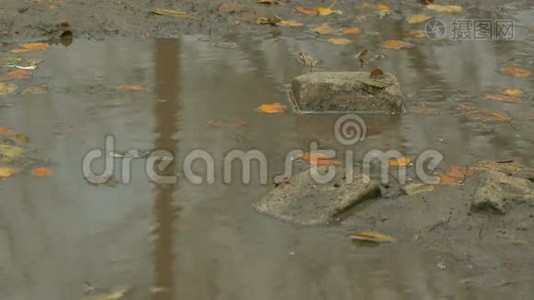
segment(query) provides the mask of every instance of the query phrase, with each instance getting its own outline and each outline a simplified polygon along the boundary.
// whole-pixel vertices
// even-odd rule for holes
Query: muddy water
[[[269,178],[282,172],[286,155],[291,149],[308,149],[313,140],[323,149],[338,149],[338,158],[343,159],[344,149],[334,138],[333,126],[337,116],[297,115],[292,113],[264,115],[254,109],[265,102],[286,102],[287,85],[293,77],[308,70],[294,58],[294,51],[305,50],[321,59],[321,70],[359,70],[352,57],[361,46],[334,46],[321,41],[303,41],[275,36],[248,38],[234,36],[212,39],[202,35],[172,40],[141,41],[125,40],[95,41],[77,40],[69,47],[54,46],[48,51],[26,55],[42,57],[43,63],[30,79],[15,81],[19,87],[46,83],[50,88],[49,94],[2,96],[1,125],[29,135],[38,155],[49,158],[55,175],[40,179],[25,173],[0,182],[0,291],[2,299],[82,299],[87,281],[96,288],[88,300],[107,290],[127,286],[133,299],[501,299],[500,291],[462,287],[457,281],[470,275],[468,264],[449,265],[445,271],[437,267],[444,257],[421,249],[407,241],[371,248],[354,245],[346,238],[350,229],[337,227],[304,228],[285,224],[253,212],[251,204],[272,189],[272,183],[262,185],[255,175],[249,184],[241,184],[240,168],[231,169],[232,183],[223,182],[223,156],[232,149],[261,150],[269,161]],[[524,66],[532,62],[533,33],[523,33],[517,42],[428,42],[402,51],[378,51],[386,57],[372,63],[399,76],[409,106],[425,106],[438,112],[431,115],[408,114],[388,117],[366,116],[367,138],[352,147],[357,167],[367,151],[396,149],[412,157],[429,148],[443,152],[446,164],[470,164],[479,159],[513,159],[530,166],[534,165],[532,129],[533,78],[513,79],[496,71],[501,64],[514,63]],[[103,148],[106,135],[114,136],[116,151],[165,149],[178,158],[160,175],[178,175],[177,184],[156,184],[148,178],[143,160],[133,160],[129,184],[92,186],[82,176],[82,158],[91,149]],[[192,184],[182,173],[184,156],[200,148],[213,156],[216,168],[214,184]],[[461,104],[508,113],[512,123],[487,124],[470,120],[461,114]],[[521,88],[526,92],[521,104],[506,104],[487,101],[483,95],[497,93],[505,88]],[[126,82],[146,85],[146,91],[124,91],[117,87]],[[362,37],[359,43],[369,48],[379,43],[374,37]],[[115,178],[121,179],[120,160],[115,160]],[[202,175],[202,164],[193,166]]]

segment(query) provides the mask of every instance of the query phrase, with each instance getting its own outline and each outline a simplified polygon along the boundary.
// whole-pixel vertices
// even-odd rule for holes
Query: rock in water
[[[365,177],[359,174],[353,174],[353,182],[347,183],[345,169],[331,166],[331,170],[336,172],[334,178],[327,183],[319,183],[314,174],[314,169],[321,177],[329,173],[329,166],[315,167],[294,176],[289,184],[280,185],[259,201],[254,204],[256,211],[282,220],[291,223],[306,225],[314,225],[327,224],[340,218],[343,212],[360,203],[380,196],[380,188],[378,182]]]
[[[368,72],[313,72],[296,77],[292,82],[291,98],[296,110],[303,113],[340,112],[379,113],[388,114],[403,112],[402,95],[399,83],[394,75],[388,73],[384,73],[379,76],[373,76]]]

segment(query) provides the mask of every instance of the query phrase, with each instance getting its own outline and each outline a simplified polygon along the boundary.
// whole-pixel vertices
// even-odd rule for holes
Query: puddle
[[[30,136],[31,145],[50,161],[55,175],[40,179],[24,173],[0,182],[0,291],[5,299],[82,299],[85,280],[96,287],[132,286],[134,299],[351,299],[357,297],[376,299],[500,298],[499,294],[459,286],[458,281],[470,275],[466,266],[452,264],[445,271],[436,267],[444,258],[413,246],[409,241],[372,248],[362,248],[348,241],[346,227],[303,228],[281,223],[254,212],[251,205],[273,186],[260,184],[254,177],[249,185],[239,184],[240,168],[232,169],[233,183],[223,183],[222,156],[234,149],[260,149],[269,160],[269,176],[282,173],[286,153],[293,149],[308,149],[313,140],[323,149],[344,149],[334,138],[335,115],[260,114],[254,109],[265,102],[285,102],[288,85],[294,76],[309,71],[294,58],[298,50],[310,51],[321,60],[320,70],[359,70],[353,56],[361,47],[331,45],[321,41],[302,41],[286,38],[241,38],[235,36],[211,41],[200,35],[173,40],[109,40],[104,42],[77,40],[68,48],[56,46],[45,52],[32,52],[24,55],[44,59],[31,78],[13,81],[20,87],[46,84],[50,92],[38,95],[17,94],[0,97],[0,125]],[[534,78],[512,78],[496,71],[501,65],[533,58],[525,50],[533,47],[533,34],[513,43],[495,42],[432,43],[399,51],[379,50],[385,57],[376,65],[397,75],[409,106],[427,105],[437,113],[429,115],[363,116],[367,126],[367,138],[354,147],[357,165],[367,151],[397,149],[412,157],[430,148],[442,152],[447,164],[470,164],[483,159],[496,160],[513,159],[524,165],[534,166],[532,129]],[[105,135],[114,135],[116,151],[135,149],[164,149],[178,156],[165,175],[180,174],[176,185],[153,184],[147,177],[142,160],[133,160],[131,182],[114,187],[90,185],[82,176],[82,158],[92,149],[104,147]],[[181,171],[184,156],[198,148],[213,155],[216,165],[215,184],[197,185],[188,182]],[[464,104],[507,113],[512,122],[488,124],[467,119],[460,110]],[[516,87],[525,91],[521,104],[507,104],[488,101],[485,95]],[[144,91],[126,91],[119,88],[124,83],[143,84]]]

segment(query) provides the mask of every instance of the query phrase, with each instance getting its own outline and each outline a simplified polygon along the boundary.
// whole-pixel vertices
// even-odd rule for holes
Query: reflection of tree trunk
[[[177,143],[171,138],[178,130],[176,117],[180,108],[178,98],[180,90],[179,69],[179,58],[180,44],[179,40],[158,40],[156,44],[155,61],[156,101],[154,105],[156,124],[154,131],[159,135],[155,142],[156,149],[169,151],[173,153],[177,153]],[[155,293],[153,299],[161,300],[174,299],[175,292],[174,281],[174,271],[175,259],[173,251],[173,228],[174,224],[173,194],[176,186],[171,184],[160,184],[155,186],[156,196],[154,209],[156,226],[156,241],[154,257],[155,261],[155,272],[154,283],[156,287],[166,289],[161,293]],[[176,166],[174,162],[158,175],[162,176],[174,176]]]

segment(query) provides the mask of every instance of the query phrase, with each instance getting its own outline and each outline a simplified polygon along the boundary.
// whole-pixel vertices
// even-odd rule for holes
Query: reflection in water
[[[155,142],[155,149],[164,149],[173,153],[177,153],[177,144],[172,137],[179,129],[177,118],[180,107],[179,103],[180,83],[180,40],[157,40],[155,50],[155,92],[156,100],[154,105],[155,123],[155,132],[158,136]],[[154,300],[174,299],[175,292],[174,285],[174,277],[175,255],[173,251],[173,230],[175,215],[173,207],[173,196],[176,186],[172,184],[155,184],[156,196],[154,209],[156,221],[156,229],[154,233],[156,237],[156,241],[154,258],[155,262],[154,266],[155,270],[154,285],[162,291],[154,293]],[[159,176],[174,176],[176,165],[174,160],[166,169],[160,172]]]

